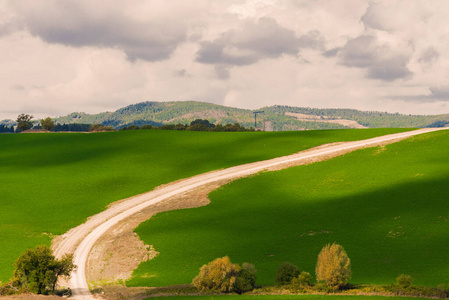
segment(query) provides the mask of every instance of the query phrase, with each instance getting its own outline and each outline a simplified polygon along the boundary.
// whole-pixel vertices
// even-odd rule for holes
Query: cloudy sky
[[[123,0],[1,0],[0,7],[0,119],[15,119],[19,113],[29,113],[37,117],[58,116],[77,111],[92,113],[115,110],[121,107],[143,101],[170,101],[195,100],[236,107],[254,109],[275,104],[319,108],[348,108],[417,114],[449,113],[449,0],[240,0]]]

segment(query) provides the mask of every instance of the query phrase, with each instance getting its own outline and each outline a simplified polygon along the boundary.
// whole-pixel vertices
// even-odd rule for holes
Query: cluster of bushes
[[[396,278],[396,283],[384,286],[371,285],[363,286],[353,286],[349,282],[352,275],[350,259],[342,246],[335,243],[326,245],[319,253],[315,270],[317,284],[312,282],[312,275],[308,272],[302,271],[296,266],[286,261],[279,266],[275,275],[276,287],[263,287],[254,292],[258,294],[272,294],[289,292],[294,293],[333,293],[338,292],[346,294],[374,294],[428,297],[449,298],[449,288],[442,284],[436,288],[413,285],[413,280],[411,276],[402,274]],[[218,258],[210,263],[201,267],[200,272],[192,281],[192,285],[202,292],[236,293],[241,294],[255,289],[256,273],[254,265],[245,263],[241,266],[232,263],[227,256],[222,258]]]
[[[256,271],[254,265],[245,263],[241,267],[237,264],[232,264],[228,256],[216,259],[208,264],[201,267],[200,272],[193,280],[192,283],[200,292],[209,291],[221,292],[226,293],[235,292],[239,294],[255,289]],[[327,245],[323,248],[318,256],[316,268],[317,280],[320,283],[316,286],[324,291],[336,290],[345,287],[351,276],[351,269],[350,260],[342,246],[335,244]],[[275,281],[278,286],[288,286],[297,292],[305,292],[312,289],[312,276],[307,272],[301,272],[298,267],[288,262],[285,262],[279,266],[275,277]]]
[[[218,258],[206,265],[203,265],[200,269],[200,273],[193,279],[192,284],[194,286],[201,292],[206,292],[210,291],[215,292],[229,293],[234,292],[239,294],[253,290],[255,287],[256,273],[254,265],[246,263],[244,263],[241,268],[238,264],[232,264],[228,256],[222,258]]]
[[[238,123],[222,125],[220,124],[216,125],[211,123],[207,120],[200,119],[196,119],[189,124],[191,125],[181,124],[182,123],[174,124],[169,124],[163,125],[159,127],[154,127],[151,125],[145,125],[140,127],[136,125],[132,125],[124,127],[119,130],[127,130],[150,129],[173,130],[199,131],[206,131],[225,132],[229,132],[254,131],[254,129],[247,129]]]

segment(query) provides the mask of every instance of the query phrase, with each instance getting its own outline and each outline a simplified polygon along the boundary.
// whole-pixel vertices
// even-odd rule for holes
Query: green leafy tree
[[[300,274],[300,270],[297,266],[292,264],[289,262],[284,262],[278,267],[275,278],[275,283],[280,286],[289,284],[292,280],[294,278],[299,276]]]
[[[16,120],[19,131],[24,131],[30,129],[33,125],[33,120],[32,122],[33,116],[31,115],[22,113],[22,114],[19,115]]]
[[[342,246],[335,243],[331,245],[329,244],[322,248],[321,252],[319,253],[317,262],[316,267],[316,273],[317,281],[322,281],[328,286],[333,288],[334,290],[343,287],[350,279],[352,274],[351,271],[351,265],[350,260],[346,252]]]
[[[53,120],[49,117],[46,118],[41,120],[40,121],[42,129],[49,131],[53,130],[55,128],[55,124]]]
[[[21,254],[14,264],[14,274],[13,281],[15,286],[28,289],[31,292],[39,294],[46,294],[50,292],[54,293],[58,277],[62,276],[69,277],[72,271],[76,267],[73,263],[73,255],[65,255],[59,260],[56,259],[52,253],[51,249],[46,245],[40,245]]]
[[[256,276],[256,270],[254,265],[252,264],[246,263],[242,263],[242,268],[236,279],[236,281],[234,287],[234,291],[239,294],[241,294],[252,290],[255,288]]]

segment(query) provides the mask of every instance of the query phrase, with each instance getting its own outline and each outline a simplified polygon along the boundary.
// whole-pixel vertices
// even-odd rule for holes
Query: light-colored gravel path
[[[172,184],[165,185],[150,192],[117,202],[104,211],[88,219],[84,224],[72,229],[56,240],[53,248],[56,256],[60,257],[66,253],[74,253],[75,257],[74,262],[79,268],[72,274],[69,284],[75,299],[95,299],[91,294],[86,279],[86,265],[88,256],[96,241],[106,232],[117,223],[148,207],[171,197],[185,193],[197,188],[203,187],[216,182],[244,177],[266,170],[279,169],[295,165],[302,164],[347,153],[359,149],[392,143],[416,135],[448,128],[427,128],[407,132],[383,136],[361,141],[341,143],[304,151],[291,155],[259,162],[251,163],[199,175],[176,182]]]

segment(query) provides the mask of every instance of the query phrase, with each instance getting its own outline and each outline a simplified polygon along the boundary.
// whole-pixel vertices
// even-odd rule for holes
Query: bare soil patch
[[[327,123],[333,123],[342,125],[351,128],[361,129],[362,128],[368,128],[368,127],[361,125],[355,121],[351,120],[343,119],[339,118],[335,119],[330,119],[329,117],[325,116],[321,117],[321,116],[310,115],[295,113],[286,112],[285,115],[292,116],[301,121],[311,121]]]
[[[230,181],[224,181],[199,188],[191,192],[186,193],[180,196],[176,196],[154,205],[136,214],[131,218],[116,225],[98,241],[92,250],[89,256],[87,268],[87,279],[95,287],[101,287],[106,284],[116,283],[120,283],[130,278],[134,269],[142,262],[153,258],[158,254],[157,249],[154,249],[152,245],[145,245],[133,231],[139,224],[147,220],[159,212],[197,207],[206,205],[210,202],[207,196],[210,192]]]

